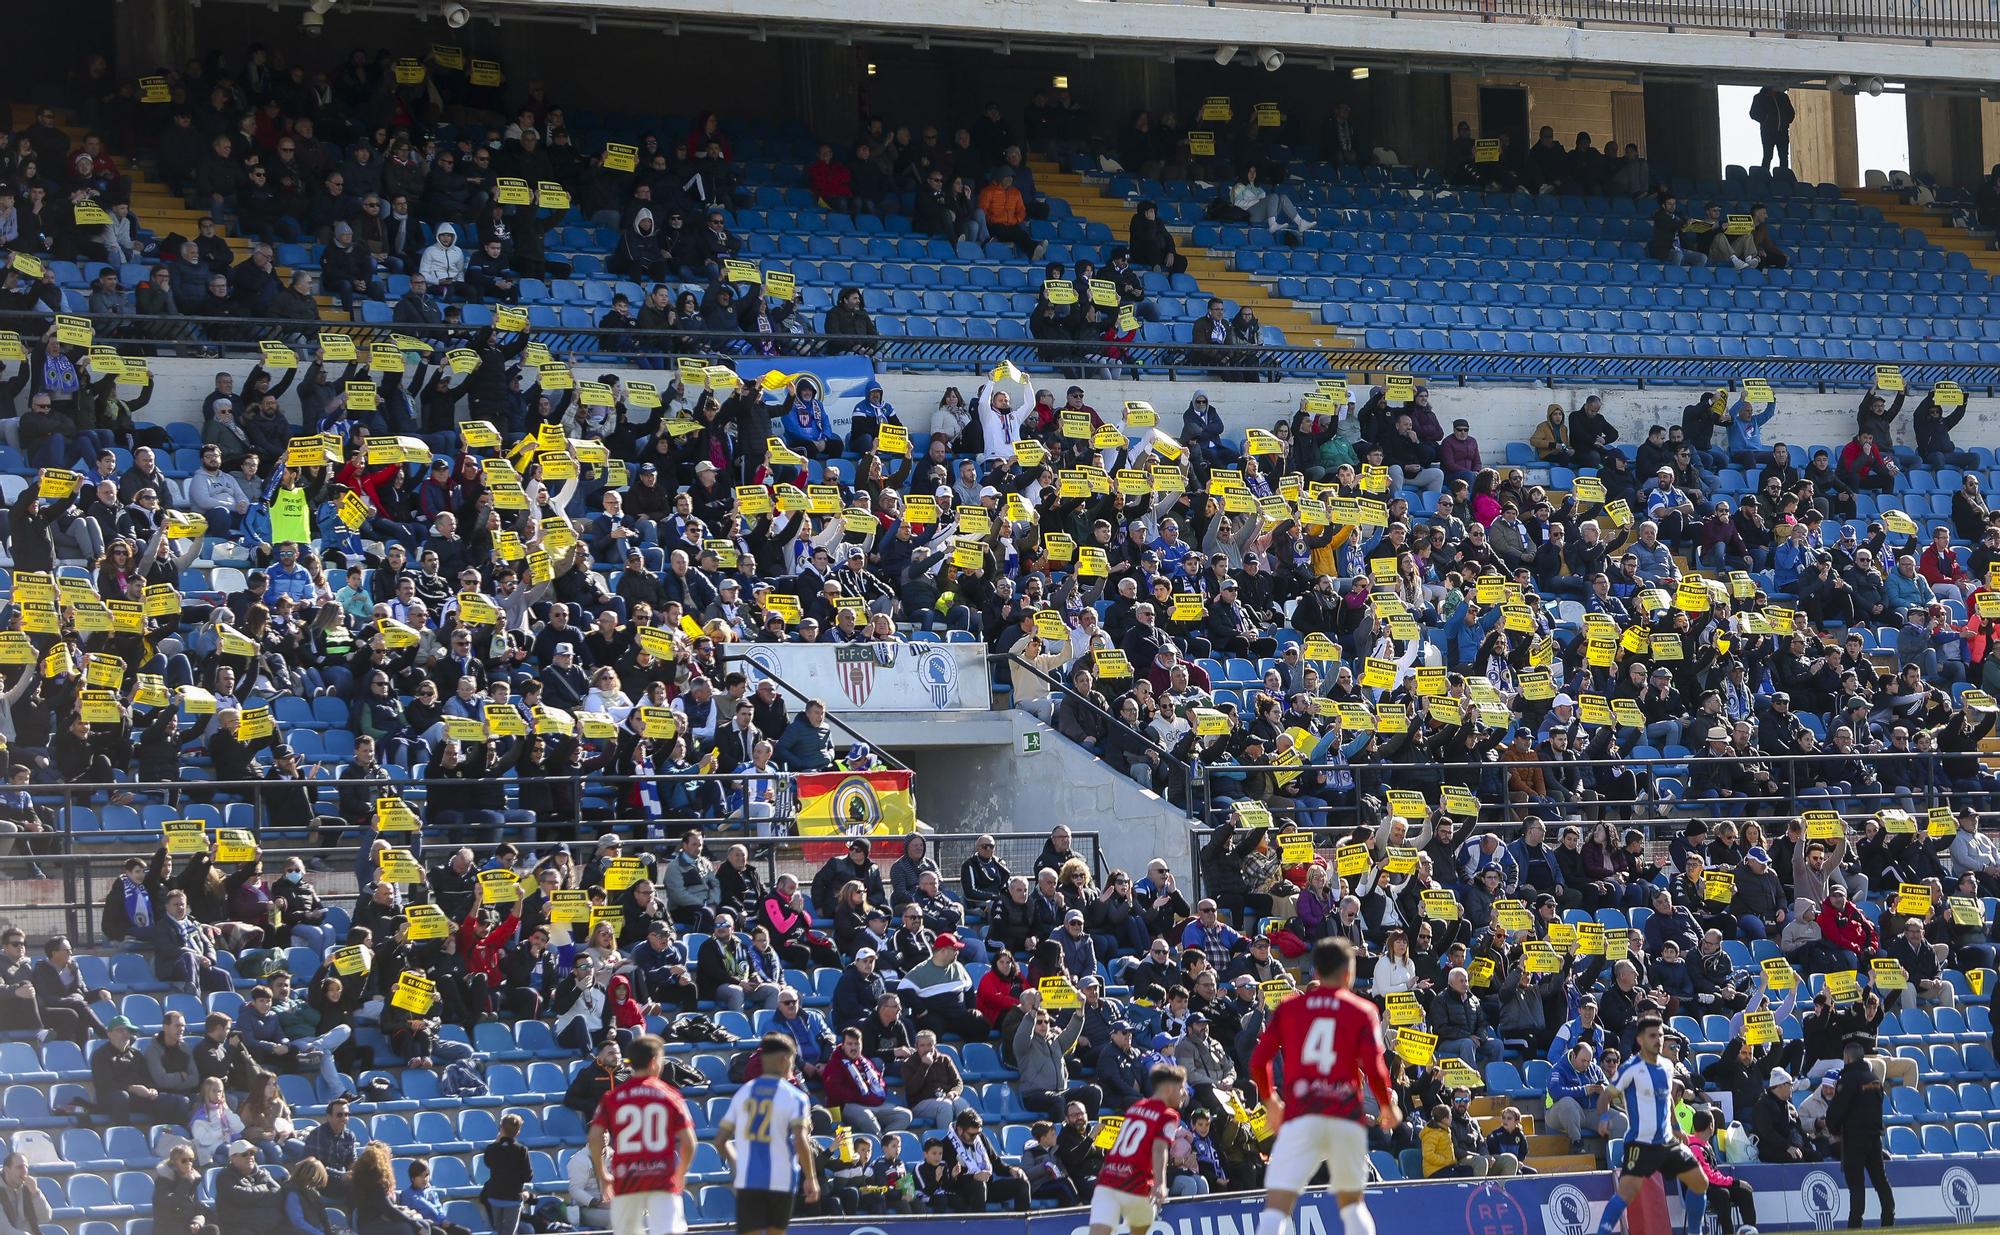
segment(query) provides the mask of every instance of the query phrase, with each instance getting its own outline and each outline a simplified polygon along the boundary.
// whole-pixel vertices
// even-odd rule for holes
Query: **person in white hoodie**
[[[188,1123],[191,1137],[195,1145],[197,1162],[205,1165],[222,1163],[225,1159],[217,1152],[244,1133],[245,1124],[241,1117],[228,1106],[222,1079],[210,1076],[202,1082],[197,1103]]]
[[[448,221],[437,225],[435,242],[424,250],[420,260],[419,270],[430,283],[435,294],[445,298],[456,294],[457,285],[464,281],[467,265],[467,257],[463,248],[458,245],[456,227]]]

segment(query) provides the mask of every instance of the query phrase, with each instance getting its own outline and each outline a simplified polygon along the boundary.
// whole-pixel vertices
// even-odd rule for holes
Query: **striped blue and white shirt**
[[[794,1130],[810,1123],[810,1100],[800,1088],[772,1076],[756,1077],[736,1092],[720,1125],[729,1132],[735,1158],[735,1188],[793,1192],[798,1169],[794,1144]]]
[[[1650,1145],[1665,1145],[1675,1142],[1671,1104],[1671,1077],[1664,1063],[1647,1064],[1636,1052],[1623,1062],[1613,1085],[1624,1094],[1630,1126],[1627,1142]]]

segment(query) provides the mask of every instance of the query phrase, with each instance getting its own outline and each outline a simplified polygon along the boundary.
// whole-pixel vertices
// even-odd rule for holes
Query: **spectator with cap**
[[[215,1215],[218,1227],[224,1231],[261,1231],[280,1230],[284,1190],[258,1162],[256,1148],[250,1141],[239,1139],[227,1145],[227,1165],[220,1171],[215,1184]]]
[[[1746,1124],[1757,1147],[1757,1161],[1767,1164],[1780,1164],[1818,1160],[1791,1101],[1793,1078],[1783,1067],[1772,1068],[1765,1082],[1764,1091],[1748,1112]]]
[[[715,914],[710,937],[697,958],[696,984],[702,998],[717,1000],[730,1009],[740,1011],[745,1007],[775,1009],[783,986],[781,973],[766,973],[758,955],[737,932],[733,914]]]

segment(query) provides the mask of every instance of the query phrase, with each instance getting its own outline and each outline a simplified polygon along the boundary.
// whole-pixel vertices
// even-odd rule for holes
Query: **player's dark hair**
[[[763,1035],[760,1041],[760,1054],[766,1058],[795,1055],[797,1051],[796,1043],[791,1036],[778,1032],[770,1032]]]
[[[635,1072],[643,1072],[661,1059],[665,1052],[665,1045],[660,1037],[650,1034],[637,1036],[625,1049],[625,1059]]]
[[[1153,1066],[1149,1073],[1149,1087],[1156,1090],[1163,1084],[1168,1082],[1185,1083],[1187,1074],[1186,1070],[1176,1065],[1161,1063]]]
[[[1661,1017],[1654,1015],[1641,1016],[1635,1023],[1634,1028],[1635,1038],[1649,1029],[1656,1028],[1664,1028],[1665,1023]]]
[[[1337,978],[1349,972],[1352,967],[1354,952],[1352,944],[1344,938],[1330,937],[1321,939],[1315,943],[1313,953],[1313,966],[1316,977],[1329,980]]]

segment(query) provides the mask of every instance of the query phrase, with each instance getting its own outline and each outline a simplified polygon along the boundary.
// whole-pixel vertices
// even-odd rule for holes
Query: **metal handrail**
[[[1770,33],[1847,38],[1868,36],[1933,41],[1991,41],[2000,37],[2000,12],[1984,0],[1225,0],[1229,3],[1317,12],[1390,11],[1397,15],[1461,17],[1487,23],[1552,22],[1583,26],[1628,26],[1678,30],[1726,30],[1732,33]]]
[[[0,899],[0,917],[27,930],[35,939],[61,933],[86,945],[97,940],[97,911],[126,858],[149,855],[160,846],[158,833],[118,833],[147,843],[105,851],[0,858],[4,884],[23,883],[26,899],[17,904]],[[840,845],[838,837],[758,836],[710,831],[703,852],[719,863],[731,846],[744,846],[770,886],[780,873],[792,873],[806,886],[819,864],[807,857],[806,845]],[[1032,861],[1049,838],[1046,832],[926,833],[922,833],[940,870],[942,886],[958,900],[956,867],[975,851],[976,839],[987,835],[996,841],[996,854],[1017,873],[1031,873]],[[345,861],[354,854],[350,846],[260,848],[260,858],[317,857],[328,860],[331,876],[317,876],[325,903],[338,905],[348,893],[330,888],[330,882],[344,882]],[[502,835],[497,839],[431,845],[426,865],[439,854],[468,848],[481,863],[505,843],[528,851],[545,847],[526,845]],[[11,869],[30,860],[57,871],[51,880],[63,882],[64,892],[52,898]],[[1087,857],[1100,878],[1105,870],[1099,832],[1072,830],[1073,851]],[[901,854],[883,852],[881,847],[902,837],[877,837],[877,862],[886,870]],[[665,840],[650,852],[664,861],[679,847],[676,841]],[[589,860],[588,852],[575,854],[579,865]],[[688,821],[712,827],[718,820]],[[356,897],[367,889],[356,883]]]
[[[801,708],[814,697],[794,686],[768,666],[755,660],[751,656],[729,653],[726,644],[721,663],[736,661],[754,671],[754,675],[747,675],[753,683],[760,677],[768,680],[798,701]],[[824,710],[827,721],[856,743],[869,746],[881,760],[895,770],[909,770],[907,765],[885,749],[876,749],[865,736],[844,720],[829,706]]]
[[[1051,703],[1051,716],[1044,722],[1061,737],[1054,723],[1054,708],[1073,701],[1081,703],[1099,718],[1112,725],[1124,724],[1116,716],[1077,694],[1066,684],[1053,677],[1022,657],[1018,652],[1011,651],[1004,653],[993,653],[989,659],[1024,670],[1045,684]],[[1142,728],[1136,732],[1147,748],[1157,753],[1168,767],[1171,776],[1179,777],[1179,783],[1188,787],[1189,801],[1182,804],[1193,818],[1201,818],[1193,809],[1193,796],[1198,778],[1189,764],[1175,756]],[[1093,752],[1101,759],[1101,752]]]
[[[986,340],[809,334],[775,336],[780,361],[865,355],[880,368],[987,371],[1009,360],[1029,375],[1094,373],[1199,378],[1219,373],[1301,378],[1407,374],[1432,383],[1523,382],[1547,385],[1592,386],[1609,382],[1734,385],[1747,377],[1761,377],[1774,386],[1822,390],[1872,386],[1879,357],[1864,361],[1755,357],[1652,356],[1558,350],[1489,352],[1459,349],[1125,343],[1115,345],[1124,357],[1109,360],[1104,342],[1067,340]],[[271,319],[103,315],[103,342],[133,353],[204,352],[255,358],[259,341],[287,339],[309,347],[320,331],[337,331],[366,344],[399,334],[447,346],[483,334],[487,328]],[[768,358],[736,355],[733,348],[745,338],[740,332],[613,330],[533,326],[526,335],[548,346],[556,358],[589,365],[658,368],[664,381],[672,377],[671,356],[701,355],[716,363]],[[1989,396],[2000,390],[2000,364],[1911,358],[1900,361],[1906,380],[1919,388],[1947,379]],[[47,322],[41,314],[0,312],[0,328],[38,335]]]

